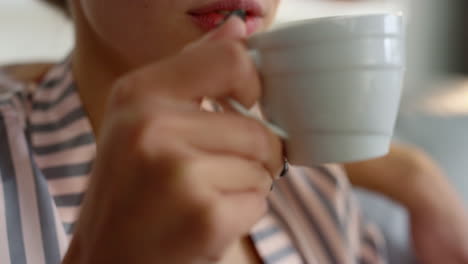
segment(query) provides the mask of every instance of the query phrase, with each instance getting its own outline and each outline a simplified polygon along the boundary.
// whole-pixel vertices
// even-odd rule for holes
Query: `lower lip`
[[[225,15],[214,13],[207,14],[191,15],[192,19],[202,30],[206,31],[210,31],[218,27],[222,23],[225,18]],[[262,19],[258,16],[248,16],[245,21],[247,30],[247,34],[250,36],[251,35],[260,29]]]

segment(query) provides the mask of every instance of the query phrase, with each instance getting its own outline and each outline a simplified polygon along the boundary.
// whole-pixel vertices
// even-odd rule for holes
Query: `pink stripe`
[[[347,256],[347,252],[343,245],[346,244],[336,227],[333,223],[334,221],[328,212],[323,203],[321,203],[319,199],[314,192],[311,191],[310,187],[303,177],[297,177],[293,178],[290,178],[292,183],[296,190],[297,195],[301,196],[307,209],[313,216],[316,219],[317,223],[327,239],[329,241],[335,255],[339,263],[349,263],[350,259],[350,256]]]
[[[339,165],[329,164],[324,166],[329,170],[336,180],[338,184],[338,192],[347,193],[349,193],[352,187],[350,183],[346,173],[343,167]]]
[[[292,243],[289,238],[284,232],[277,232],[271,236],[263,239],[262,241],[258,242],[256,246],[258,251],[264,256],[267,256],[281,249],[292,245]],[[274,219],[269,215],[266,215],[262,221],[267,221],[274,224],[271,226],[278,226],[278,224],[274,223]],[[257,231],[257,232],[262,230],[259,229],[255,230]]]
[[[49,71],[44,78],[44,80],[47,80],[56,79],[64,74],[67,69],[66,65],[69,63],[65,63],[62,65],[56,65],[50,68]]]
[[[37,155],[36,158],[37,163],[41,169],[51,167],[58,166],[62,166],[66,164],[76,164],[88,162],[93,158],[96,152],[96,148],[94,144],[90,144],[72,149],[54,153],[47,155]]]
[[[275,234],[270,237],[266,238],[257,245],[257,249],[263,253],[261,254],[267,256],[272,254],[283,248],[290,246],[291,246],[290,240],[288,238],[284,233],[279,233]]]
[[[368,236],[369,237],[375,241],[379,246],[385,246],[385,240],[382,234],[378,228],[375,224],[368,224],[366,227],[366,232]]]
[[[5,204],[4,197],[2,176],[0,170],[0,263],[4,264],[8,264],[11,263],[7,233],[6,216]]]
[[[303,264],[302,259],[296,254],[292,254],[280,260],[277,264]],[[308,262],[307,264],[309,264]]]
[[[347,238],[349,246],[349,253],[356,256],[358,254],[361,241],[361,238],[360,233],[361,235],[360,219],[359,210],[357,209],[353,199],[352,198],[349,202],[351,203],[348,215],[347,233]]]
[[[87,175],[85,176],[80,176],[61,179],[59,179],[49,180],[48,182],[50,194],[53,196],[64,195],[84,192],[85,191],[87,187],[88,179]]]
[[[326,164],[328,165],[324,165],[334,176],[337,180],[342,182],[349,186],[350,185],[347,177],[347,174],[343,166],[335,164]]]
[[[12,99],[13,107],[14,111],[10,111],[13,113],[14,118],[16,118],[17,122],[18,125],[24,129],[26,126],[26,114],[25,104],[17,97],[13,97]]]
[[[41,133],[35,132],[32,135],[32,140],[35,146],[37,147],[49,145],[56,144],[69,140],[83,133],[87,132],[91,132],[90,125],[87,119],[83,118],[78,121],[74,122],[68,126],[60,130],[55,130],[52,132],[45,132]]]
[[[26,259],[27,263],[43,264],[45,261],[44,250],[42,242],[42,232],[38,210],[34,178],[29,157],[28,148],[21,127],[18,127],[18,122],[17,117],[10,116],[5,118],[8,131],[8,137],[12,151],[12,157],[13,163],[17,177],[19,200],[21,219],[21,224],[23,233]]]
[[[72,206],[68,207],[63,207],[57,208],[61,221],[61,222],[65,222],[70,223],[74,222],[77,220],[80,209],[80,207],[78,206]]]
[[[81,104],[79,97],[77,93],[76,93],[69,96],[60,103],[51,109],[47,111],[42,111],[36,110],[31,113],[30,118],[32,125],[38,125],[46,123],[50,123],[58,121],[68,114],[72,111],[78,108]]]
[[[72,77],[71,73],[67,73],[67,74],[64,80],[58,85],[52,89],[38,89],[33,100],[37,103],[47,103],[56,101],[63,93],[66,89],[72,82]]]
[[[306,263],[311,264],[328,264],[327,258],[324,255],[324,253],[319,241],[316,236],[312,231],[310,227],[310,223],[306,220],[301,209],[298,206],[289,190],[283,185],[286,182],[278,181],[276,187],[282,193],[284,193],[284,197],[281,197],[280,192],[273,191],[269,199],[278,212],[284,217],[289,227],[292,231],[295,237],[296,245],[306,260]],[[294,177],[292,170],[289,177]]]
[[[278,225],[273,217],[267,215],[264,217],[253,227],[252,232],[259,232]]]

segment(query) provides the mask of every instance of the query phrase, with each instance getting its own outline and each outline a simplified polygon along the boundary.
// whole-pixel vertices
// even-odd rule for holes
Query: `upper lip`
[[[263,16],[264,9],[263,8],[258,1],[254,0],[218,0],[218,1],[210,3],[198,8],[193,9],[188,12],[191,15],[200,15],[224,10],[229,11],[239,10],[240,9],[245,11],[248,16],[259,16],[259,17]]]

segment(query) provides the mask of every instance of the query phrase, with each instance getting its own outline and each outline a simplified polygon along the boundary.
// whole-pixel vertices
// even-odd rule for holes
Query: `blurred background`
[[[0,64],[5,64],[13,62],[44,60],[56,60],[62,57],[70,50],[73,40],[72,28],[69,22],[59,13],[45,6],[36,0],[0,0]]]
[[[431,154],[445,170],[454,185],[468,203],[468,77],[468,15],[468,0],[375,0],[371,1],[283,0],[279,13],[277,23],[308,18],[352,14],[395,12],[402,12],[408,27],[407,31],[408,47],[408,67],[400,113],[395,133],[395,139],[417,145]],[[0,0],[0,64],[41,61],[54,61],[64,57],[72,48],[73,34],[70,22],[57,11],[42,5],[36,0]],[[379,223],[389,240],[390,255],[391,263],[399,264],[416,263],[411,251],[411,244],[408,239],[407,215],[403,208],[377,195],[361,190],[355,190],[363,205],[365,214]]]

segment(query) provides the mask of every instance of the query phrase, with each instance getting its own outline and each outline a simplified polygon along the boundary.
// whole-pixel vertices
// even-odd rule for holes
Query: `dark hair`
[[[70,13],[69,12],[68,7],[67,0],[42,0],[42,1],[47,3],[57,8],[58,8],[66,14]]]

